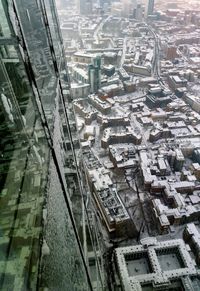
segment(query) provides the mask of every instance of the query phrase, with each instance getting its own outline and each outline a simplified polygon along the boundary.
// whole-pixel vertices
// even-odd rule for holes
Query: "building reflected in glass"
[[[95,255],[97,248],[97,242],[90,235],[91,229],[84,203],[86,190],[83,186],[82,173],[79,168],[76,156],[80,155],[79,144],[70,93],[69,77],[64,59],[62,43],[55,6],[53,0],[29,1],[20,0],[14,1],[0,1],[0,169],[0,290],[42,290],[47,287],[51,290],[92,290],[92,281],[101,288],[101,277],[94,266],[98,265]],[[94,253],[93,280],[91,274],[87,255],[88,249]]]

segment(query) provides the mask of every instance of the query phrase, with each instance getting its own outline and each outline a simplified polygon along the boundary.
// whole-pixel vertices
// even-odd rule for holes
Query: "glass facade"
[[[91,250],[96,251],[97,242],[92,243],[93,239],[89,236],[89,222],[86,210],[83,202],[86,195],[83,187],[82,174],[79,170],[76,157],[80,152],[73,107],[71,103],[69,79],[63,53],[62,39],[60,34],[54,1],[50,0],[24,0],[8,1],[0,0],[0,7],[0,172],[0,290],[42,290],[47,287],[51,290],[93,290],[87,257],[88,241]],[[92,276],[96,273],[95,280],[99,280],[101,276],[93,271]],[[102,290],[102,284],[98,283],[98,290]]]

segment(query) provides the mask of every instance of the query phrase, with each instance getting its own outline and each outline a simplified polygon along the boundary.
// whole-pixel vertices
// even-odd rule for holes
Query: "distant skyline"
[[[171,0],[167,1],[159,0],[154,0],[154,12],[157,11],[165,11],[168,9],[180,9],[181,11],[190,10],[200,10],[200,0]],[[66,9],[72,5],[75,7],[74,12],[76,11],[78,6],[77,4],[78,0],[55,0],[58,10],[62,10]],[[130,0],[131,3],[134,3],[134,1],[138,4],[140,3],[144,5],[145,7],[145,11],[147,11],[148,1],[149,0],[135,0]],[[122,0],[110,0],[111,3],[118,3],[122,1]],[[99,0],[92,0],[92,3],[97,4]],[[128,7],[126,8],[126,5],[124,5],[124,9],[129,9]],[[123,1],[123,3],[126,3],[126,1],[124,0]],[[130,2],[128,1],[127,1],[128,4]]]
[[[171,8],[176,8],[182,10],[200,10],[200,1],[198,0],[175,0],[167,1],[159,0],[155,0],[155,7],[160,10],[165,10]]]

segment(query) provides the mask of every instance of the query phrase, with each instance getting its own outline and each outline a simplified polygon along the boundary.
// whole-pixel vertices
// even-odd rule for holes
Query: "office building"
[[[88,70],[89,81],[91,93],[95,93],[96,92],[100,89],[101,85],[101,58],[99,57],[97,57],[93,59],[93,63],[89,65]]]
[[[120,279],[121,280],[122,290],[136,290],[140,291],[145,290],[185,290],[187,291],[199,289],[198,272],[196,264],[190,255],[186,245],[182,239],[175,239],[167,241],[162,241],[160,242],[155,238],[148,237],[141,240],[141,245],[116,248],[115,253],[115,257]]]
[[[134,8],[137,6],[138,0],[132,0],[133,9]]]
[[[138,4],[135,9],[135,19],[138,21],[142,21],[143,17],[143,8],[141,4]]]
[[[147,1],[146,10],[146,17],[148,17],[148,16],[153,14],[154,10],[154,0],[149,0]]]
[[[99,0],[99,4],[101,8],[105,8],[106,6],[110,5],[110,2],[112,1],[108,0]]]
[[[92,9],[93,7],[92,0],[77,0],[77,8],[80,15],[87,15],[92,14]]]
[[[169,60],[174,60],[177,56],[177,47],[172,45],[168,45],[166,49],[166,59]]]
[[[128,18],[130,15],[131,13],[132,15],[133,5],[131,2],[131,0],[121,0],[122,7],[122,11],[121,16],[124,17]]]
[[[106,227],[109,237],[114,238],[122,236],[127,236],[132,237],[137,234],[137,231],[134,224],[119,195],[116,189],[113,184],[113,182],[109,175],[109,173],[92,152],[91,150],[84,152],[84,159],[83,164],[84,164],[89,185],[96,204],[103,221]]]
[[[86,209],[82,201],[86,191],[83,187],[82,175],[78,168],[76,154],[79,149],[76,126],[71,102],[69,78],[64,60],[62,39],[60,33],[54,1],[1,1],[0,3],[0,108],[0,234],[0,290],[26,290],[93,290],[89,267],[87,241],[94,241],[94,232],[89,222]],[[100,287],[101,277],[96,275],[97,281]],[[97,243],[93,243],[89,248],[94,251],[92,245],[96,248]],[[93,260],[98,265],[95,255]],[[94,265],[93,272],[97,272]]]

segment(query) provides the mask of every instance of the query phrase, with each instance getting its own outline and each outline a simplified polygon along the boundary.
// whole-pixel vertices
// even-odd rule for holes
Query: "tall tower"
[[[142,21],[143,19],[143,6],[141,4],[137,4],[135,11],[135,19],[138,21]]]
[[[137,6],[138,2],[138,1],[139,0],[132,0],[132,5],[134,10]]]
[[[17,291],[28,290],[92,290],[92,282],[90,274],[87,242],[91,242],[89,248],[96,254],[96,241],[94,241],[94,229],[89,218],[88,211],[84,201],[88,199],[87,189],[84,182],[84,177],[78,161],[77,152],[81,155],[70,91],[70,82],[65,60],[62,40],[54,1],[34,0],[0,1],[0,128],[0,253],[1,257],[0,278],[0,289]],[[97,272],[97,285],[101,286],[101,274]],[[94,255],[95,265],[99,266],[98,259]]]
[[[88,15],[92,14],[93,4],[92,5],[92,0],[78,0],[77,3],[78,7],[78,11],[80,15]]]
[[[132,5],[131,0],[121,0],[122,8],[122,16],[128,18],[131,13],[132,7]]]
[[[153,14],[154,10],[154,0],[148,0],[146,7],[146,14],[145,12],[146,16],[147,18],[148,16]]]
[[[111,0],[99,0],[99,4],[102,9],[104,6],[104,5],[108,4],[106,5],[110,4]]]
[[[90,64],[88,69],[89,81],[90,85],[91,93],[96,93],[101,86],[101,59],[100,57],[96,57],[93,61],[93,64]]]

